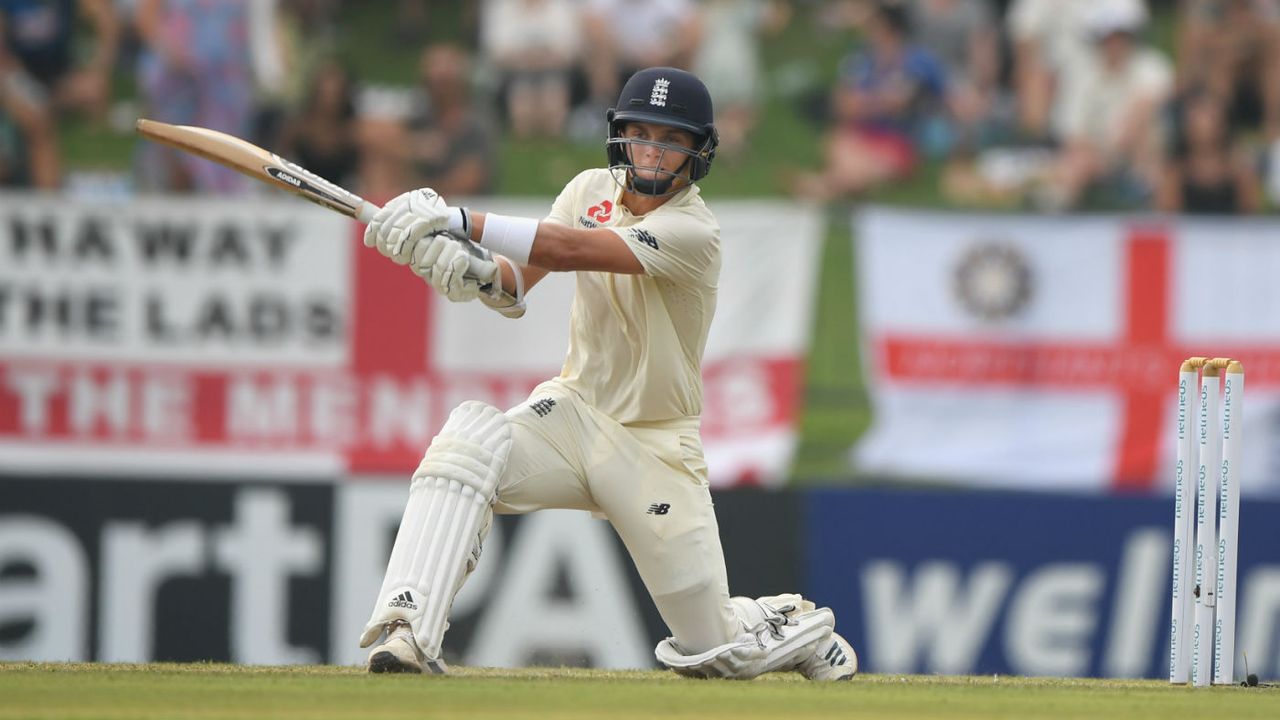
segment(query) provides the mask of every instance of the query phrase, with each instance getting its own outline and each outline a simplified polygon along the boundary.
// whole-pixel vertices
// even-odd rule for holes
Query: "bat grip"
[[[454,238],[463,244],[469,253],[470,269],[466,275],[472,279],[479,279],[484,270],[483,266],[484,260],[480,253],[479,247],[472,241],[453,233]],[[368,224],[380,209],[376,204],[364,200],[358,210],[355,217],[364,224]]]
[[[462,244],[469,254],[470,269],[466,275],[472,279],[479,279],[484,269],[482,264],[486,261],[485,254],[479,246],[468,238],[463,237],[450,231],[449,235]],[[482,290],[488,290],[492,285],[487,283],[482,286]]]

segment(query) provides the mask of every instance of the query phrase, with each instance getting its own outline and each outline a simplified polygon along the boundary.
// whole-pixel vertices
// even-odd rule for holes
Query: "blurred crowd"
[[[922,161],[935,160],[943,193],[955,204],[1000,205],[1054,212],[1076,209],[1155,209],[1173,212],[1226,214],[1259,212],[1266,206],[1266,177],[1278,194],[1280,171],[1280,3],[1275,0],[1181,0],[1173,10],[1174,58],[1154,46],[1152,16],[1143,0],[905,0],[901,2],[849,2],[831,3],[832,21],[860,26],[867,43],[847,56],[830,99],[823,168],[796,177],[795,188],[800,196],[853,197],[909,177]]]
[[[719,163],[732,164],[748,154],[771,80],[762,60],[762,46],[804,11],[815,33],[847,32],[853,39],[818,101],[803,104],[822,149],[820,166],[787,172],[784,185],[798,197],[817,202],[852,199],[930,174],[951,203],[1058,211],[1077,209],[1146,209],[1215,213],[1256,213],[1280,198],[1280,0],[1176,0],[1150,9],[1143,0],[533,0],[393,1],[391,38],[416,60],[416,87],[369,86],[338,58],[340,0],[0,0],[0,185],[57,188],[66,180],[59,128],[72,115],[102,121],[120,95],[121,75],[132,79],[133,115],[219,129],[264,145],[331,179],[378,197],[415,185],[432,185],[446,195],[479,195],[495,189],[500,137],[600,142],[605,114],[625,76],[642,66],[671,65],[693,69],[712,90],[722,142]],[[132,175],[136,189],[236,193],[247,181],[232,173],[150,144],[139,144]],[[447,42],[426,42],[433,18],[446,4],[465,29]],[[1153,42],[1160,29],[1172,30],[1172,58]]]
[[[502,131],[520,138],[603,138],[603,115],[628,73],[654,64],[695,67],[715,82],[727,155],[741,151],[762,96],[757,34],[785,24],[790,5],[779,0],[466,0],[460,2],[394,1],[394,29],[368,42],[396,42],[417,67],[418,85],[412,88],[366,86],[339,60],[336,21],[343,4],[340,0],[0,0],[0,185],[52,189],[66,184],[59,128],[72,115],[103,123],[122,75],[132,79],[134,115],[221,130],[271,148],[322,175],[378,196],[415,184],[429,184],[448,195],[482,194],[495,187],[495,146]],[[232,172],[163,148],[141,143],[130,182],[135,189],[229,193],[245,188],[246,181]],[[434,14],[461,14],[462,33],[446,42],[428,42]]]

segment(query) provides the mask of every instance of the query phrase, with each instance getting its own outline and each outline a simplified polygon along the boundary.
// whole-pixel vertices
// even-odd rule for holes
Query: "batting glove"
[[[470,242],[456,238],[447,233],[439,233],[418,242],[410,262],[411,270],[452,302],[463,302],[476,299],[482,292],[481,287],[500,287],[499,267],[487,251],[480,250],[474,253],[465,244]],[[472,254],[480,254],[479,259],[474,259]]]
[[[423,188],[398,195],[377,212],[367,226],[363,239],[365,246],[377,248],[380,253],[398,264],[408,264],[414,258],[415,250],[423,238],[444,232],[447,228],[451,214],[450,209],[436,191],[429,188]]]

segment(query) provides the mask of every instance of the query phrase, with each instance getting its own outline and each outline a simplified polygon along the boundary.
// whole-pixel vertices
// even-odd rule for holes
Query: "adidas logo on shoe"
[[[817,650],[797,667],[800,673],[810,680],[819,681],[840,681],[852,679],[858,669],[858,659],[855,651],[843,637],[833,631],[829,644],[820,644]]]
[[[388,603],[388,607],[394,607],[415,610],[419,608],[413,601],[412,595],[409,591],[405,591]]]
[[[837,642],[832,642],[831,646],[823,658],[826,661],[833,667],[845,664],[847,661],[847,657]]]

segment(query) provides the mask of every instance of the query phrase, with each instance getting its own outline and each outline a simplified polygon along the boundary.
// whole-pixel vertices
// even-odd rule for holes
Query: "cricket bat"
[[[331,210],[367,223],[380,208],[357,195],[279,156],[240,138],[208,128],[170,124],[148,119],[138,119],[136,125],[137,132],[145,138],[209,160],[240,172],[252,178],[284,189]],[[472,278],[478,275],[476,263],[480,260],[478,248],[468,239],[456,238],[472,252]],[[490,292],[490,286],[485,285],[481,291]]]

